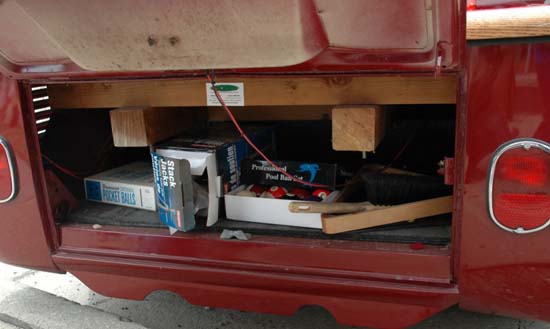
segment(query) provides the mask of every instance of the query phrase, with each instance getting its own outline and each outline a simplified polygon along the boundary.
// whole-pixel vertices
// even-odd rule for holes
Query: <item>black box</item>
[[[323,185],[327,185],[329,189],[335,189],[337,177],[337,164],[332,164],[290,161],[275,161],[273,162],[291,175],[295,177],[310,183]],[[241,164],[241,181],[245,184],[275,185],[282,186],[287,188],[308,186],[292,180],[278,171],[264,160],[252,160],[244,159]]]

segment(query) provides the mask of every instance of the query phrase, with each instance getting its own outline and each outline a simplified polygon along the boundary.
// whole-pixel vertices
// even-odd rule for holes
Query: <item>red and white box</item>
[[[289,211],[289,204],[292,202],[300,202],[302,201],[279,199],[254,197],[252,196],[241,196],[237,194],[247,188],[243,185],[230,192],[225,194],[225,203],[226,217],[232,220],[236,220],[269,224],[303,227],[322,229],[321,214],[314,213],[310,214],[300,213],[293,213]],[[337,191],[330,194],[326,199],[320,202],[333,202],[339,194]]]

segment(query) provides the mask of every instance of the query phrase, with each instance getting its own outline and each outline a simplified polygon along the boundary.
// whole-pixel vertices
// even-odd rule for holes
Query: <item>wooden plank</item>
[[[467,40],[491,39],[510,38],[545,36],[550,35],[550,6],[534,6],[532,7],[526,7],[499,9],[471,11],[467,12]]]
[[[250,106],[311,105],[368,104],[452,104],[456,102],[456,78],[452,76],[369,76],[357,77],[334,76],[330,77],[292,77],[246,78],[237,77],[218,79],[219,82],[244,82],[245,105]],[[142,80],[93,83],[55,84],[48,87],[52,108],[114,108],[128,106],[151,106],[155,107],[176,106],[206,106],[206,95],[205,78],[195,79],[161,80]]]
[[[333,109],[332,114],[332,145],[334,150],[341,151],[361,151],[370,152],[375,150],[382,138],[385,130],[386,120],[386,112],[381,108],[374,106],[341,106]]]
[[[384,225],[447,213],[452,212],[452,196],[447,196],[399,205],[380,209],[362,212],[348,215],[336,216],[322,216],[323,231],[328,234],[334,234]]]
[[[309,120],[328,120],[331,118],[332,106],[263,106],[261,107],[255,106],[253,107],[235,107],[231,108],[233,115],[240,121],[271,121],[282,120],[286,121]],[[208,121],[229,121],[230,119],[225,110],[219,107],[208,107]]]
[[[157,142],[181,133],[193,125],[196,118],[194,111],[189,109],[175,108],[130,107],[117,109],[110,112],[111,125],[113,136],[114,145],[118,147],[141,147],[151,145]]]

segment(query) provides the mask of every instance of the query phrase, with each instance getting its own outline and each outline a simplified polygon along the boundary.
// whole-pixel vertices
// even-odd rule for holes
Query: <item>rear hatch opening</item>
[[[439,183],[437,195],[452,195],[452,186],[444,184],[445,159],[454,158],[456,109],[455,103],[431,101],[424,103],[423,95],[418,95],[418,103],[406,102],[397,94],[394,102],[386,101],[378,106],[386,118],[384,134],[374,152],[334,151],[332,110],[339,105],[332,104],[312,105],[259,105],[232,108],[241,125],[269,125],[275,132],[275,160],[284,160],[338,164],[339,185],[357,178],[353,192],[347,194],[347,202],[363,202],[373,190],[363,178],[377,180],[380,173],[414,173],[416,177],[428,177]],[[39,133],[51,209],[58,225],[76,225],[129,227],[149,233],[151,229],[168,230],[156,212],[100,203],[86,200],[83,178],[136,161],[151,161],[150,147],[114,147],[110,111],[123,106],[112,106],[112,100],[99,105],[103,99],[86,105],[86,98],[94,95],[78,94],[82,90],[77,88],[71,93],[59,93],[59,85],[53,85],[54,92],[50,96],[51,108],[47,107],[47,118],[40,115]],[[419,244],[448,247],[451,241],[452,212],[420,219],[327,235],[319,229],[231,220],[225,218],[222,202],[219,221],[214,225],[207,228],[205,218],[198,216],[195,230],[176,234],[201,234],[207,232],[221,232],[225,229],[240,230],[253,236],[262,236],[303,239],[304,243],[325,240]],[[234,128],[221,107],[208,107],[191,105],[181,110],[194,112],[192,119],[194,128],[225,125]],[[407,194],[417,193],[413,182],[385,181],[383,177],[381,182],[375,182],[374,193],[383,200],[407,198]],[[36,92],[40,91],[42,109],[45,102],[43,88],[34,88]],[[130,93],[120,98],[139,98],[139,95]],[[94,86],[101,89],[101,83],[88,83]],[[73,97],[72,101],[59,97]]]

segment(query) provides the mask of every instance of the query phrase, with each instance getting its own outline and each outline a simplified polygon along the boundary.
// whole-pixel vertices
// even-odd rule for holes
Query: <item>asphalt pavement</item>
[[[117,329],[166,329],[170,328],[197,329],[342,329],[351,327],[339,326],[328,312],[320,308],[312,307],[303,309],[291,317],[208,308],[191,305],[174,293],[166,292],[156,292],[150,295],[143,301],[132,301],[106,297],[95,293],[70,274],[62,275],[28,270],[0,263],[0,329],[71,329],[75,328],[90,329],[112,328]],[[439,314],[414,327],[416,329],[494,328],[503,329],[550,329],[550,323],[546,323],[465,312],[454,307]]]

